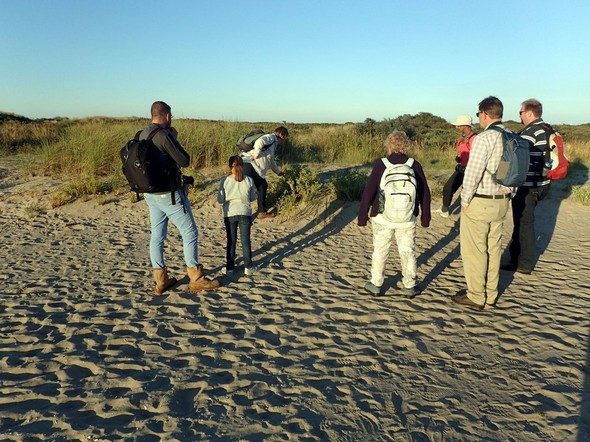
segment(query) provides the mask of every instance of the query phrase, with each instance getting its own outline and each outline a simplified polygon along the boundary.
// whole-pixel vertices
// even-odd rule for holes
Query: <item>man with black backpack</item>
[[[219,280],[211,280],[205,277],[203,267],[198,260],[198,230],[192,212],[190,203],[187,196],[182,188],[182,178],[180,167],[189,167],[190,159],[189,155],[177,140],[178,131],[171,125],[172,116],[170,106],[163,101],[155,101],[151,107],[152,123],[138,135],[140,140],[145,140],[150,138],[161,154],[159,158],[160,170],[162,174],[169,178],[163,181],[171,182],[170,190],[158,191],[144,193],[144,197],[149,208],[151,225],[150,256],[156,288],[154,293],[161,295],[176,283],[176,279],[169,276],[165,265],[164,254],[164,243],[167,235],[168,221],[172,222],[178,229],[182,237],[184,256],[190,281],[188,288],[189,292],[215,289],[220,286]]]
[[[258,193],[257,201],[258,205],[258,212],[257,219],[270,218],[274,217],[274,213],[269,213],[266,203],[266,194],[268,186],[266,179],[266,175],[271,168],[278,176],[283,176],[284,174],[276,162],[274,157],[277,146],[286,140],[289,134],[287,128],[283,126],[278,126],[273,133],[263,135],[256,139],[251,150],[247,151],[241,148],[243,150],[241,154],[244,164],[244,175],[249,177],[253,180]]]
[[[542,120],[542,105],[537,99],[528,99],[522,103],[519,113],[521,121],[525,126],[520,135],[529,141],[530,162],[526,180],[523,185],[519,187],[512,201],[513,230],[511,243],[509,247],[510,263],[501,266],[502,270],[527,274],[531,273],[535,265],[536,247],[534,223],[535,223],[534,213],[537,202],[548,196],[551,180],[546,176],[545,165],[548,147],[548,136],[547,129],[549,125]]]

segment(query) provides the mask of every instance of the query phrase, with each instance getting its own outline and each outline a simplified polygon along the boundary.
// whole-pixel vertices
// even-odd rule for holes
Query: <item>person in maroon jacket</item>
[[[410,221],[393,223],[389,221],[379,212],[380,188],[381,178],[386,169],[384,161],[379,160],[375,164],[369,177],[361,199],[358,218],[358,226],[366,226],[370,218],[373,234],[373,248],[371,272],[371,280],[364,288],[373,295],[380,295],[384,279],[385,269],[393,239],[395,235],[402,271],[403,295],[412,297],[420,293],[417,283],[416,270],[415,237],[417,218],[421,211],[421,225],[425,228],[429,227],[431,219],[431,195],[423,169],[419,162],[414,160],[411,166],[415,176],[417,188],[415,206]],[[387,153],[387,160],[393,164],[402,164],[407,162],[409,158],[410,141],[405,133],[400,131],[394,131],[388,135],[384,143]]]

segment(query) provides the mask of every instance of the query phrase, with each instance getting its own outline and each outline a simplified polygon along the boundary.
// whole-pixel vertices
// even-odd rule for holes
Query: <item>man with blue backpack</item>
[[[510,133],[502,123],[503,111],[503,104],[498,98],[490,96],[480,102],[477,114],[480,126],[485,130],[475,137],[470,153],[470,157],[465,170],[461,200],[460,247],[468,293],[455,295],[451,298],[454,302],[475,310],[483,310],[485,305],[495,306],[498,296],[499,273],[502,250],[502,238],[503,226],[509,207],[510,200],[515,192],[515,187],[502,184],[498,181],[505,148],[505,137]]]

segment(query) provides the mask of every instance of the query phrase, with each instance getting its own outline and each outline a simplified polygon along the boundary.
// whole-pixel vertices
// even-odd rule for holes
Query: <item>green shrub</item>
[[[289,218],[293,218],[301,207],[318,200],[327,195],[329,191],[320,181],[316,174],[307,167],[300,165],[295,165],[284,170],[284,176],[280,179],[274,179],[270,181],[267,193],[267,201],[269,206],[276,205],[277,213]]]
[[[341,200],[350,201],[360,200],[367,182],[367,173],[363,170],[352,168],[350,168],[334,175],[330,181],[330,184],[336,197]]]

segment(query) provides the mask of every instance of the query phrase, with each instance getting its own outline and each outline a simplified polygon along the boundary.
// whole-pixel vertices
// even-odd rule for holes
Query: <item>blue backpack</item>
[[[529,149],[530,143],[525,139],[519,135],[497,126],[492,126],[491,129],[501,132],[503,149],[501,159],[498,168],[495,172],[490,172],[493,178],[497,183],[507,187],[519,187],[523,185],[526,180],[530,162],[530,153]]]

